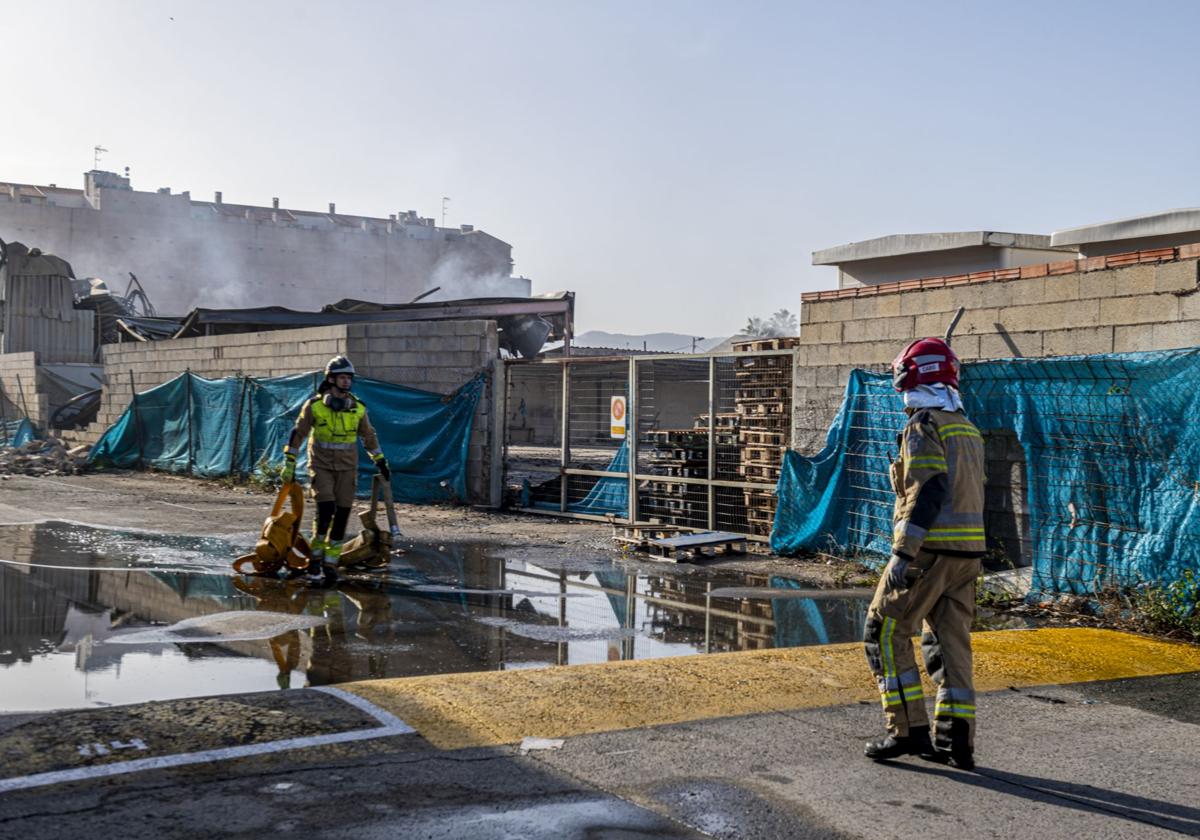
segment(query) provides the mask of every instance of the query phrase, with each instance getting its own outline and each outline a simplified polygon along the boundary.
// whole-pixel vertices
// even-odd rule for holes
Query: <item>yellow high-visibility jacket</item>
[[[350,404],[347,410],[335,410],[326,405],[322,395],[316,395],[305,403],[295,424],[293,432],[301,442],[312,433],[308,443],[308,462],[310,470],[356,470],[358,463],[358,442],[360,438],[368,451],[373,457],[380,452],[376,433],[368,418],[365,405],[351,395]]]
[[[984,443],[981,433],[962,413],[933,409],[919,409],[912,414],[898,440],[901,454],[891,465],[890,474],[896,497],[893,519],[892,553],[912,559],[923,548],[930,552],[977,556],[986,553],[984,522],[984,488],[985,476]]]

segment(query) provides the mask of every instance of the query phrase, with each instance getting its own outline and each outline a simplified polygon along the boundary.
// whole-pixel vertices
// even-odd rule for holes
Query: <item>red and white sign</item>
[[[627,405],[625,396],[612,396],[610,404],[610,437],[617,439],[623,439],[626,435],[626,413]]]

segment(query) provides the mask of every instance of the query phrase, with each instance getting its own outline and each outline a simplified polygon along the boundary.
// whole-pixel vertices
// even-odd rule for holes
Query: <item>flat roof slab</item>
[[[1087,225],[1056,231],[1050,237],[1052,246],[1075,246],[1084,244],[1126,239],[1136,239],[1200,231],[1200,208],[1182,208],[1095,224]]]
[[[1036,249],[1048,249],[1052,247],[1051,237],[1040,234],[1033,234],[989,231],[963,231],[910,234],[895,234],[842,245],[814,252],[812,261],[813,265],[835,265],[859,261],[985,246]]]

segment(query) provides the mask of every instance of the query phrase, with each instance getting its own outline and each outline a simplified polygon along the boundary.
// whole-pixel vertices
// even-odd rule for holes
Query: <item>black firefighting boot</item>
[[[948,751],[939,748],[935,750],[939,758],[943,763],[948,762],[961,769],[970,771],[974,769],[975,765],[972,748],[964,743],[960,743],[956,741]]]
[[[930,738],[929,726],[911,727],[907,736],[900,736],[889,734],[885,738],[867,743],[864,750],[864,756],[877,761],[888,760],[908,755],[915,755],[931,760],[938,760]]]
[[[944,764],[948,762],[963,770],[973,770],[975,766],[973,755],[973,748],[969,742],[969,731],[968,724],[961,720],[955,720],[951,722],[949,744],[946,745],[943,728],[939,726],[938,742],[933,750],[938,758],[934,758]]]

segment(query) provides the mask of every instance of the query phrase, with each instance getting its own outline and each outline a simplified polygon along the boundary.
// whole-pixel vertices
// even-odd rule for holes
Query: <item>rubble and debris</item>
[[[87,469],[89,446],[85,445],[70,448],[60,439],[52,437],[44,440],[33,440],[16,447],[0,448],[0,478],[6,478],[12,475],[45,476],[80,474]]]
[[[160,318],[136,275],[131,272],[124,294],[119,294],[111,289],[105,280],[95,277],[72,280],[76,309],[94,311],[96,315],[98,340],[100,344],[118,342],[124,337],[144,341],[153,338],[169,337],[178,327],[180,319]]]

